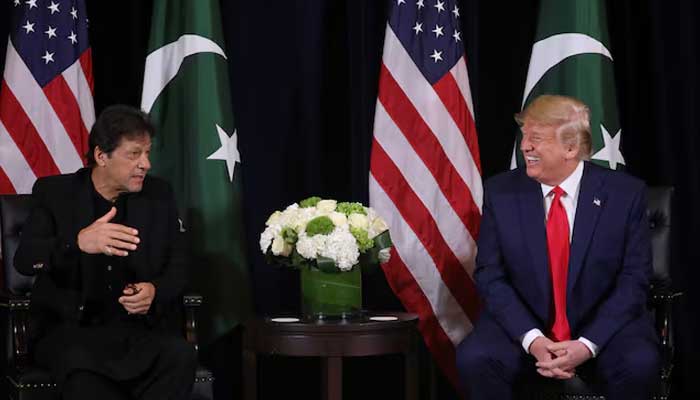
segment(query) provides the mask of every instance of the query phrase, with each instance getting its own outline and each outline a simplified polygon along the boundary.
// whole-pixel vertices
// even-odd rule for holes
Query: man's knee
[[[626,378],[625,380],[633,384],[645,385],[659,378],[660,370],[660,358],[659,353],[655,347],[641,347],[628,352],[621,357],[618,367],[618,375]]]
[[[197,354],[194,348],[191,344],[180,338],[167,338],[169,339],[164,339],[161,345],[161,351],[159,355],[160,362],[166,367],[190,370],[194,371],[197,364]]]

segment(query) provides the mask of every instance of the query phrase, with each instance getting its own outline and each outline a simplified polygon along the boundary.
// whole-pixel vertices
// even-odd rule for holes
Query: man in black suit
[[[154,130],[145,113],[127,106],[111,106],[101,114],[92,129],[89,139],[88,167],[71,174],[41,178],[34,184],[33,193],[37,205],[25,225],[15,259],[15,266],[20,273],[35,276],[31,303],[41,329],[35,349],[36,362],[51,371],[65,399],[184,399],[189,397],[194,379],[196,352],[178,333],[169,331],[166,317],[172,316],[186,282],[186,266],[182,240],[184,230],[179,222],[172,188],[164,181],[147,175],[150,168],[149,154]]]

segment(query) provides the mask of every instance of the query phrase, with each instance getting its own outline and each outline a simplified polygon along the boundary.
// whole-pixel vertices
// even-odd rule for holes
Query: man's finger
[[[115,207],[111,207],[109,211],[104,215],[96,220],[96,222],[101,222],[105,223],[111,221],[109,220],[113,219],[116,214],[116,209]]]
[[[117,231],[125,234],[134,236],[138,235],[138,230],[121,224],[112,223],[108,223],[104,225],[104,228],[109,230],[111,232]]]
[[[136,250],[137,246],[135,244],[128,242],[120,240],[114,239],[110,240],[109,239],[108,245],[114,248],[120,249],[128,251],[132,251]]]
[[[559,357],[550,361],[537,362],[536,365],[539,368],[551,369],[560,368],[566,365],[569,361],[569,357],[567,356],[562,356],[564,357]]]
[[[568,349],[569,345],[567,342],[554,342],[546,346],[547,350],[551,352],[554,352]]]
[[[131,243],[136,244],[140,243],[140,239],[138,236],[127,233],[121,232],[123,231],[112,230],[108,230],[107,235],[112,239],[116,239]]]
[[[537,371],[539,374],[545,377],[549,378],[553,378],[554,376],[553,372],[551,370],[540,368],[538,368]]]
[[[573,377],[573,373],[568,372],[558,368],[556,368],[551,370],[555,378],[560,379],[569,379]]]

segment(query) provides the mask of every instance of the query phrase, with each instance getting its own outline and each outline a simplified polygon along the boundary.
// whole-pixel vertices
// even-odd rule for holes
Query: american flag
[[[392,0],[390,16],[387,24],[375,116],[370,173],[370,204],[388,221],[394,246],[391,260],[383,266],[388,282],[408,311],[419,314],[419,328],[435,360],[449,379],[456,385],[455,348],[471,329],[480,307],[472,277],[476,252],[476,239],[481,218],[482,192],[479,151],[460,23],[460,11],[455,0]]]
[[[94,122],[93,87],[91,52],[88,41],[86,8],[84,2],[79,0],[13,0],[12,30],[9,39],[0,96],[0,193],[29,193],[36,178],[61,173],[73,172],[84,165],[84,156],[88,148],[88,133]]]

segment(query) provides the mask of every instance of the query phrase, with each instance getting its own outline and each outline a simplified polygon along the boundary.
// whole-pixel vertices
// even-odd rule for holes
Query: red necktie
[[[552,191],[554,195],[549,211],[546,227],[549,262],[553,288],[553,294],[555,317],[551,328],[552,338],[555,342],[569,340],[571,336],[570,329],[566,313],[566,299],[569,253],[569,225],[566,212],[560,201],[561,197],[565,192],[557,185]]]

